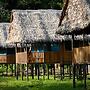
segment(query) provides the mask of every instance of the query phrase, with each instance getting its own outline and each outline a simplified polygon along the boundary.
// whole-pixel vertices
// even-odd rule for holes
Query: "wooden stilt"
[[[53,68],[54,72],[54,81],[55,79],[55,63]]]
[[[2,65],[2,77],[3,75],[3,63]]]
[[[12,63],[12,67],[11,70],[12,68],[12,72],[11,76],[13,76],[13,65]]]
[[[31,64],[31,73],[32,79],[34,79],[34,75],[33,68],[33,64]]]
[[[26,75],[27,79],[27,82],[29,80],[28,73],[28,62],[27,64],[26,67],[27,65],[27,70],[25,71],[27,71]]]
[[[62,70],[63,78],[64,80],[64,63],[62,66]]]
[[[48,80],[49,78],[49,64],[47,64],[47,70],[48,68],[47,72]]]
[[[22,79],[23,81],[24,71],[24,64],[22,64]]]
[[[45,79],[45,62],[43,65],[43,79]]]
[[[63,80],[63,69],[61,64],[60,67],[60,68],[61,80]]]
[[[39,62],[37,65],[38,69],[37,70],[38,81],[39,79],[40,72],[39,67]]]
[[[15,67],[15,74],[17,81],[18,79],[18,65],[16,60]],[[15,51],[15,55],[17,52],[17,44],[16,42]]]
[[[19,65],[17,63],[16,65],[16,78],[18,81],[18,71],[19,67],[18,69]]]
[[[82,65],[80,63],[80,65],[79,68],[80,66],[79,71],[79,79],[82,79]]]
[[[88,75],[88,63],[86,66],[87,73]]]
[[[6,64],[6,77],[8,74],[8,64]]]
[[[52,63],[51,65],[51,76],[52,74]]]
[[[86,64],[84,64],[84,71],[83,69],[84,73],[84,88],[86,88],[87,87],[86,82],[86,76],[87,78],[86,69]]]
[[[15,65],[14,69],[15,67],[15,71],[14,72],[16,77],[16,64],[13,65]]]
[[[78,81],[79,75],[79,71],[80,65],[77,64],[76,67],[76,75]]]
[[[37,75],[37,64],[35,64],[35,75]]]
[[[75,73],[76,69],[75,71],[76,66],[77,65],[73,64],[73,88],[77,87],[76,86],[75,77]]]
[[[72,77],[71,73],[72,69],[71,71],[71,64],[69,67],[69,75],[71,80],[71,75]]]
[[[68,73],[68,64],[67,66],[67,75]]]

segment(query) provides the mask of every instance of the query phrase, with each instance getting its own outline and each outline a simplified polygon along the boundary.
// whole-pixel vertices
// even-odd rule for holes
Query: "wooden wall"
[[[25,52],[20,52],[16,53],[16,63],[22,64],[31,63],[47,63],[51,64],[56,63],[60,63],[64,64],[62,63],[67,64],[71,64],[72,62],[72,52],[70,51],[65,51],[65,49],[64,44],[59,45],[61,46],[60,50],[58,51],[53,51],[39,52],[36,51],[32,52],[27,52],[29,53]]]
[[[59,51],[55,51],[54,53],[54,51],[40,52],[32,52],[28,54],[28,63],[45,63],[43,62],[47,63],[51,64],[50,63],[52,64],[53,63],[58,63],[71,64],[72,62],[72,52],[70,51],[65,51],[65,48],[63,44],[62,43],[60,50]]]
[[[80,63],[81,64],[86,63],[90,64],[90,46],[86,46],[82,47],[74,48],[73,55],[73,62],[76,63]]]
[[[0,55],[0,63],[1,63],[5,64],[3,63],[11,64],[15,64],[16,63],[15,59],[15,55]]]
[[[27,52],[19,52],[17,53],[16,54],[16,63],[21,64],[26,64],[27,62]]]

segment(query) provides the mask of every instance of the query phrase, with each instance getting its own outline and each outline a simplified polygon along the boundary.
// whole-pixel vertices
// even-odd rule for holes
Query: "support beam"
[[[24,71],[24,64],[22,64],[22,79],[23,81]]]
[[[12,77],[13,75],[13,63],[12,66],[11,70],[12,68]]]
[[[26,74],[27,82],[29,80],[28,73],[28,64],[27,62],[26,67],[27,71],[26,69]]]
[[[60,70],[61,80],[63,80],[63,76],[64,78],[63,74],[64,76],[64,67],[63,66],[65,65],[61,64],[60,65]]]
[[[16,78],[18,81],[18,75],[19,71],[18,68],[19,70],[19,65],[17,63],[16,66]]]
[[[45,63],[43,63],[43,79],[45,79]]]
[[[47,64],[47,74],[49,80],[49,64]]]
[[[8,64],[6,64],[6,76],[8,76]]]
[[[71,70],[72,72],[71,66],[70,64],[69,69],[69,75],[71,80],[72,75]]]
[[[39,62],[37,65],[38,69],[37,70],[38,81],[39,79],[40,73],[39,66]]]
[[[53,68],[54,74],[54,81],[55,79],[55,63]]]
[[[15,71],[14,72],[16,77],[16,62],[15,64]]]
[[[77,87],[76,86],[75,78],[76,66],[77,65],[73,64],[73,88]]]
[[[84,65],[84,71],[83,69],[84,73],[84,88],[86,88],[87,87],[86,82],[87,75],[86,71],[87,71],[86,67],[87,67],[85,63]]]
[[[31,74],[33,80],[34,78],[34,74],[33,69],[34,67],[32,63],[31,65]]]
[[[37,75],[37,64],[35,64],[35,75]]]

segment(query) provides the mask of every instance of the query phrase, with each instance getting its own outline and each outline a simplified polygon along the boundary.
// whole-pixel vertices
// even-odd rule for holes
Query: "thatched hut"
[[[63,36],[55,36],[56,28],[58,28],[59,18],[61,11],[59,10],[13,10],[12,13],[12,21],[10,25],[9,37],[8,38],[7,42],[10,43],[17,43],[16,59],[16,63],[22,63],[20,64],[31,63],[49,63],[60,63],[62,61],[63,57],[62,58],[63,54],[64,46],[60,44],[61,40],[62,40]],[[67,62],[71,63],[71,62],[69,58],[71,57],[67,55]],[[21,49],[20,44],[23,48]],[[27,47],[26,51],[24,48]],[[31,49],[30,47],[31,44]],[[25,52],[22,52],[23,51]]]
[[[64,6],[62,12],[62,13],[60,17],[59,27],[56,33],[59,34],[68,35],[72,35],[73,43],[71,39],[72,44],[72,48],[73,48],[72,52],[73,62],[76,63],[80,63],[78,64],[83,63],[81,64],[86,63],[90,63],[89,58],[89,46],[88,42],[89,40],[84,38],[88,37],[87,33],[88,34],[90,34],[89,27],[90,29],[90,1],[88,0],[65,0]],[[79,39],[81,35],[83,37],[79,40],[74,40],[74,35],[79,35],[78,37]],[[76,49],[76,45],[78,46]],[[87,46],[86,44],[87,42]]]
[[[88,37],[88,35],[85,36],[85,34],[90,34],[90,29],[89,31],[90,27],[90,0],[65,0],[64,6],[60,17],[59,27],[56,33],[59,34],[68,35],[72,35],[71,43],[72,53],[73,69],[73,87],[75,87],[75,81],[76,71],[77,73],[76,69],[76,65],[78,70],[79,70],[79,74],[82,79],[84,79],[84,85],[85,83],[84,87],[86,88],[86,74],[87,76],[86,71],[87,71],[86,67],[87,65],[85,64],[90,64],[90,59],[89,61],[90,53],[90,47],[88,42],[89,40],[87,39],[85,40],[86,37]],[[82,35],[83,39],[84,40],[80,39],[83,41],[77,40],[75,40],[74,35],[79,35],[77,34]],[[81,69],[81,65],[84,64],[84,65]],[[79,63],[79,67],[77,66]],[[81,37],[79,36],[78,36],[79,38]],[[82,71],[83,72],[83,76],[82,73]],[[82,70],[83,68],[83,71]]]
[[[0,63],[5,64],[15,64],[15,48],[13,46],[9,46],[9,44],[6,44],[7,37],[9,32],[9,23],[0,23]]]

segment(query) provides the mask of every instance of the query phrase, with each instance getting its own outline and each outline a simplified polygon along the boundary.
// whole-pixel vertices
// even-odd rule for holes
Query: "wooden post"
[[[18,66],[17,61],[16,64],[16,78],[18,81],[18,68],[19,70]],[[17,44],[16,42],[15,53],[17,53]]]
[[[37,75],[37,64],[35,64],[35,75]]]
[[[27,82],[29,80],[28,73],[28,63],[26,64],[27,70],[25,71],[27,71],[26,75],[27,79]]]
[[[86,74],[88,74],[88,63],[86,66],[86,70],[87,70]]]
[[[64,80],[64,63],[62,66],[62,70],[63,78]]]
[[[16,78],[18,81],[18,72],[19,66],[20,65],[16,64]]]
[[[76,67],[76,72],[77,74],[76,75],[78,81],[79,75],[80,65],[78,63]]]
[[[14,72],[16,77],[16,63],[14,64],[15,66],[15,71]]]
[[[77,87],[76,86],[75,77],[76,72],[75,74],[76,70],[76,65],[74,61],[73,62],[73,58],[74,54],[73,56],[73,50],[74,38],[74,34],[72,34],[72,38],[71,42],[72,46],[72,55],[73,67],[73,88]]]
[[[69,75],[71,80],[71,75],[72,77],[71,73],[72,69],[71,71],[71,64],[69,67]]]
[[[12,65],[12,77],[13,75],[13,63]]]
[[[49,78],[49,64],[47,64],[47,70],[48,68],[47,72],[48,80]]]
[[[55,63],[53,68],[54,72],[54,81],[55,79]]]
[[[84,73],[84,88],[86,88],[87,87],[86,82],[87,75],[86,72],[86,64],[84,64],[84,71],[83,69]]]
[[[31,64],[31,71],[32,79],[34,79],[34,75],[33,68],[33,64]]]
[[[2,65],[2,77],[3,75],[3,63]]]
[[[6,64],[6,77],[8,74],[8,64]]]
[[[68,74],[68,73],[68,64],[66,69],[67,71],[66,73]]]
[[[77,87],[76,86],[75,78],[75,74],[76,70],[75,71],[76,66],[77,65],[73,64],[73,88]]]
[[[51,76],[52,74],[52,67],[53,65],[51,63],[50,67],[51,71]]]
[[[24,64],[22,64],[22,79],[23,81],[24,71]]]
[[[79,79],[83,78],[82,77],[82,65],[80,63],[79,68],[80,66],[79,71]]]
[[[43,63],[43,79],[45,79],[45,63]]]
[[[46,68],[45,61],[45,52],[42,53],[44,53],[43,60],[43,79],[45,79],[45,66]],[[44,43],[42,43],[43,45],[43,51],[45,48],[44,47]]]
[[[26,68],[27,70],[26,71],[27,82],[30,79],[28,78],[28,58],[27,58],[27,64],[26,64]],[[26,51],[28,55],[28,50],[27,50],[27,43],[26,43]],[[27,56],[27,57],[29,57]]]
[[[38,69],[37,70],[38,81],[39,79],[40,72],[39,67],[39,62],[37,65]]]
[[[60,70],[61,80],[63,80],[63,71],[62,64],[60,64]]]

